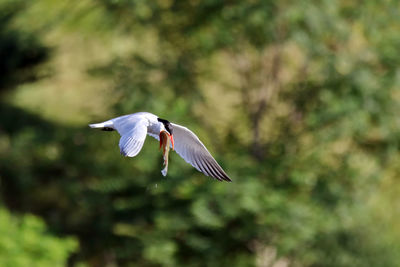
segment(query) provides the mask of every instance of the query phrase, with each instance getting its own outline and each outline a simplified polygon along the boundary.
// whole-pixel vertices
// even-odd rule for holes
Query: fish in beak
[[[164,169],[160,172],[164,175],[162,176],[166,176],[167,175],[168,167],[168,158],[170,147],[171,145],[173,150],[174,148],[174,140],[172,135],[171,135],[166,131],[161,131],[159,136],[160,142],[160,149],[162,148],[163,157],[164,161]]]

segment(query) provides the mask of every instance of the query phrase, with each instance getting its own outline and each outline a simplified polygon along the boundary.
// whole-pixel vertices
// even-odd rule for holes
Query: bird
[[[159,118],[158,116],[148,112],[139,112],[121,116],[99,123],[89,124],[89,127],[96,128],[106,131],[112,131],[116,130],[121,136],[119,143],[120,153],[126,157],[135,157],[141,151],[147,135],[151,136],[160,141],[160,150],[162,147],[165,167],[161,172],[163,176],[167,175],[169,149],[171,148],[187,162],[193,166],[193,167],[207,176],[214,178],[220,181],[226,181],[231,182],[231,179],[213,157],[204,145],[196,135],[186,127],[171,122],[165,119]]]

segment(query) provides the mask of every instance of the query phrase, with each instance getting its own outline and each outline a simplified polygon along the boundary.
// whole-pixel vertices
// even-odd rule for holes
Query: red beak
[[[174,140],[173,135],[170,135],[171,142],[172,146],[172,150],[174,150]]]

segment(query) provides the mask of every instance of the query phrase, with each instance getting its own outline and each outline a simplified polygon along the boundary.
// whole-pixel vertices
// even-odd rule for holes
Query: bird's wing
[[[199,171],[203,173],[208,176],[215,178],[219,180],[232,181],[212,156],[203,144],[199,139],[192,131],[185,127],[172,123],[174,142],[174,149],[185,161],[189,163]]]
[[[128,115],[113,119],[114,128],[118,131],[121,136],[119,143],[120,151],[121,154],[128,157],[133,157],[137,155],[141,150],[143,145],[146,138],[148,122],[145,118],[135,115]]]

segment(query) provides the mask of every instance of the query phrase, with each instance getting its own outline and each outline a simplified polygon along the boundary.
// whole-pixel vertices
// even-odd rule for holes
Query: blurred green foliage
[[[76,251],[78,247],[76,240],[71,238],[63,239],[57,238],[47,233],[43,221],[37,217],[32,215],[26,215],[19,217],[12,215],[6,210],[2,208],[0,210],[0,266],[7,266],[65,266],[70,253]]]
[[[397,266],[400,260],[399,195],[400,96],[399,47],[400,10],[397,1],[238,1],[108,0],[58,1],[39,0],[31,3],[5,1],[0,4],[1,15],[8,19],[1,27],[0,33],[0,51],[5,59],[1,61],[15,82],[0,80],[0,88],[9,89],[1,94],[0,119],[0,185],[2,201],[8,209],[42,216],[53,234],[76,236],[80,243],[80,250],[70,255],[68,264],[73,265],[83,262],[91,266]],[[149,137],[139,156],[133,159],[121,157],[118,152],[118,134],[90,130],[86,124],[137,111],[149,111],[191,128],[204,142],[234,181],[230,183],[220,183],[205,177],[172,152],[168,178],[163,178],[160,173],[162,162],[155,140]],[[76,246],[66,241],[63,253],[75,252]],[[36,79],[24,79],[26,72]]]
[[[0,70],[1,74],[0,81],[0,91],[6,89],[11,88],[16,84],[27,81],[31,81],[35,79],[37,75],[33,70],[35,65],[46,60],[49,54],[49,48],[45,47],[35,36],[33,32],[28,32],[22,29],[16,29],[11,26],[13,20],[21,11],[24,7],[23,1],[2,1],[0,4],[0,59],[1,57]]]

